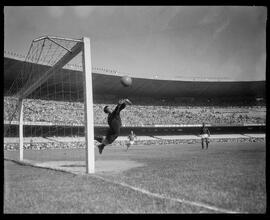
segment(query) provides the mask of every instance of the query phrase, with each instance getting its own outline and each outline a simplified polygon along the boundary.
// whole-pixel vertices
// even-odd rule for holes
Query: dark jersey
[[[109,113],[108,116],[107,121],[110,127],[111,127],[111,125],[116,123],[120,128],[122,125],[120,114],[120,111],[124,109],[126,106],[126,104],[124,103],[122,104],[118,104],[112,113]]]
[[[112,113],[109,113],[108,116],[107,121],[109,125],[109,129],[107,129],[105,141],[106,142],[104,142],[103,137],[95,136],[95,140],[96,140],[101,143],[107,143],[103,145],[105,145],[110,144],[114,142],[120,134],[120,129],[122,125],[121,121],[120,112],[122,110],[126,107],[126,104],[124,103],[122,104],[118,104]]]
[[[210,132],[208,128],[204,127],[202,127],[201,132],[200,134],[203,135],[201,134],[206,134],[210,135]]]

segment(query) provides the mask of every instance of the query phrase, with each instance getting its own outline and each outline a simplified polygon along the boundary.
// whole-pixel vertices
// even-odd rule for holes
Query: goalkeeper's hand
[[[120,101],[119,99],[119,104],[123,104],[123,103],[127,104],[132,105],[132,102],[128,99],[121,99]]]

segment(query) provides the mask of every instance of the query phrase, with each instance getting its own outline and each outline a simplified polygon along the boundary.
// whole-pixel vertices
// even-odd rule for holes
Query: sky
[[[123,72],[135,77],[151,77],[181,80],[187,78],[233,80],[242,80],[247,81],[266,80],[266,30],[267,8],[260,6],[26,6],[10,6],[4,8],[4,50],[26,55],[33,39],[46,35],[73,38],[89,37],[91,41],[92,67],[106,68]]]

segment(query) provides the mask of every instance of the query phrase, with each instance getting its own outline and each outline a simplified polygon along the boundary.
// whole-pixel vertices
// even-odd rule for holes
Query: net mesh
[[[76,142],[80,139],[80,145],[84,138],[84,94],[82,64],[82,52],[79,53],[61,68],[55,68],[58,64],[65,56],[69,56],[73,50],[81,42],[71,40],[45,37],[45,38],[33,41],[23,64],[21,71],[4,98],[4,105],[5,137],[18,137],[18,126],[13,126],[19,123],[19,99],[23,97],[24,143],[24,148],[34,147],[39,148],[42,146],[48,148],[51,142],[58,143],[59,147],[63,147],[68,144],[71,144],[70,137]],[[37,85],[32,89],[26,93],[24,92],[34,84]],[[16,149],[18,146],[18,138],[15,145]]]

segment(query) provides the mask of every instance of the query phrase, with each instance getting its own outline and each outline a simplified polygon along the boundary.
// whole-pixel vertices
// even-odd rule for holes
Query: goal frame
[[[32,85],[25,85],[19,92],[19,128],[19,160],[22,161],[24,160],[23,149],[23,99],[40,85],[46,81],[50,77],[54,71],[63,67],[71,60],[82,51],[82,64],[84,84],[83,83],[84,93],[84,115],[85,139],[86,147],[85,145],[86,165],[86,173],[90,174],[95,172],[95,166],[94,133],[94,123],[93,100],[92,73],[91,49],[90,38],[84,36],[81,40],[49,36],[43,36],[32,41],[34,42],[46,39],[46,38],[56,43],[53,39],[58,39],[77,42],[72,51],[65,48],[69,52],[66,54],[55,64],[47,71],[42,74]]]

